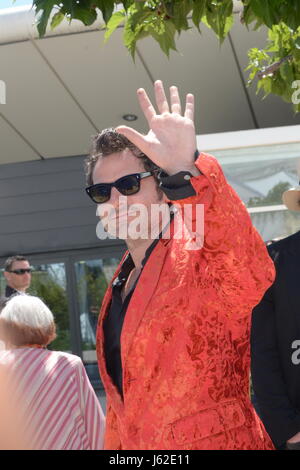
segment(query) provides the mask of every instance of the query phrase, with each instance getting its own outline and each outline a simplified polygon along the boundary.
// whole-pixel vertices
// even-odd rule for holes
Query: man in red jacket
[[[261,238],[253,226],[245,206],[225,180],[222,170],[214,157],[196,151],[196,138],[194,124],[194,97],[188,93],[183,114],[177,88],[171,87],[169,104],[161,81],[156,81],[154,88],[158,114],[143,89],[138,90],[140,105],[151,129],[146,136],[126,126],[104,131],[95,138],[91,154],[87,161],[88,194],[98,205],[97,211],[107,232],[115,224],[115,235],[125,238],[128,248],[105,295],[100,314],[97,333],[97,352],[100,371],[107,395],[107,427],[105,443],[106,449],[273,449],[271,442],[253,409],[249,397],[249,340],[251,311],[274,280],[274,268]],[[162,204],[167,209],[173,202],[178,208],[167,227],[161,218],[151,220],[152,205]],[[145,208],[140,236],[128,229],[134,224],[133,208],[138,205]],[[188,218],[182,222],[188,226],[183,237],[177,234],[187,205],[192,209]],[[200,233],[202,224],[196,219],[204,215],[204,233]]]

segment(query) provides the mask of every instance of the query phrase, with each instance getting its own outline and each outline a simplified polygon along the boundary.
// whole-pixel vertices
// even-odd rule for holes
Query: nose
[[[111,193],[110,198],[108,202],[114,206],[114,208],[117,208],[119,205],[119,198],[121,195],[119,191],[114,187],[111,188]]]
[[[107,216],[116,218],[117,214],[125,212],[127,208],[127,197],[123,195],[114,187],[112,187],[111,192],[110,199],[106,202],[102,204],[98,204],[96,211],[96,216],[100,218],[100,219]]]
[[[113,187],[112,189],[111,196],[109,203],[113,208],[117,216],[119,214],[124,214],[127,212],[128,208],[128,197],[124,195],[121,194],[117,189]]]

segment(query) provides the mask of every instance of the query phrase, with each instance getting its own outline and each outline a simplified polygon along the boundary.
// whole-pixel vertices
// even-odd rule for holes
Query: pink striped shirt
[[[14,392],[23,405],[22,411],[26,432],[30,433],[30,448],[48,450],[91,450],[102,449],[105,427],[105,419],[99,402],[89,380],[82,362],[78,356],[66,353],[36,348],[22,348],[6,351],[0,351],[0,364],[6,365],[14,381]]]

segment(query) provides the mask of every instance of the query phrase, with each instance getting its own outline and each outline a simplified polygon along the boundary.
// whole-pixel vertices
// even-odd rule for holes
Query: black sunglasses
[[[12,270],[7,272],[13,273],[18,275],[22,275],[26,273],[31,273],[32,271],[32,269],[30,268],[24,268],[26,269],[21,268],[20,269]]]
[[[140,180],[150,176],[154,173],[150,171],[146,172],[138,173],[127,175],[119,179],[113,183],[101,183],[92,185],[86,188],[85,189],[90,198],[96,203],[99,204],[107,202],[110,198],[111,194],[111,188],[114,187],[123,195],[127,196],[132,195],[136,193],[140,190]]]

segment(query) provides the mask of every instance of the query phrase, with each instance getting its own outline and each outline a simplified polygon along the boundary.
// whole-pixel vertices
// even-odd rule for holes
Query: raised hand
[[[158,110],[160,114],[157,114],[147,94],[143,88],[137,91],[140,106],[148,122],[150,130],[146,136],[129,127],[125,126],[120,126],[115,130],[125,136],[153,161],[157,165],[170,175],[174,174],[180,171],[186,170],[195,175],[200,174],[194,164],[194,153],[196,149],[196,139],[194,123],[194,96],[191,94],[187,94],[184,114],[182,116],[180,100],[177,87],[174,86],[170,87],[170,107],[166,97],[162,81],[156,81],[154,85],[155,97]]]

